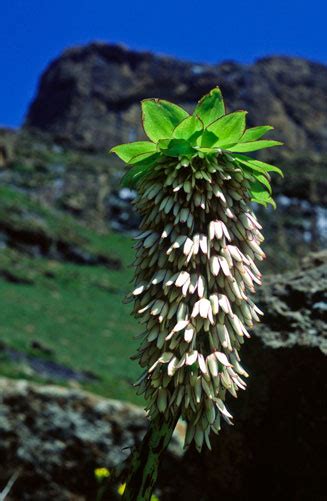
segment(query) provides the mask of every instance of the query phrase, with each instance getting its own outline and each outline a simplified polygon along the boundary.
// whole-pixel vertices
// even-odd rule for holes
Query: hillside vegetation
[[[73,218],[44,206],[11,188],[0,187],[0,233],[7,245],[3,244],[0,253],[0,290],[1,304],[0,327],[1,337],[0,370],[1,374],[38,380],[62,382],[66,384],[80,384],[101,394],[137,401],[130,383],[136,378],[138,372],[137,365],[128,360],[136,345],[133,337],[138,331],[138,325],[130,318],[128,306],[122,303],[130,285],[131,271],[128,267],[133,257],[131,237],[112,233],[100,234],[76,222]],[[76,250],[63,256],[57,250],[61,243]],[[76,372],[70,375],[66,368]]]

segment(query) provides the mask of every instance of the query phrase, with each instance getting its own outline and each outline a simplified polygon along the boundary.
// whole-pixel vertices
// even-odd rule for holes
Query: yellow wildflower
[[[99,467],[101,468],[96,468],[94,471],[95,477],[99,480],[103,479],[104,478],[108,478],[111,474],[110,470],[104,467]]]

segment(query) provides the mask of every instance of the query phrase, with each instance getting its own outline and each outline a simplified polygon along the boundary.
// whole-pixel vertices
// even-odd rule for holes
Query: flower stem
[[[130,467],[125,489],[123,497],[123,501],[150,501],[151,497],[158,474],[158,469],[162,453],[165,451],[168,446],[178,419],[172,417],[170,421],[165,420],[164,415],[159,415],[157,418],[150,422],[148,430],[141,444],[132,451]]]

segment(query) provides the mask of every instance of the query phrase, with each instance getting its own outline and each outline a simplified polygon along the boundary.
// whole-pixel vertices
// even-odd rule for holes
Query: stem
[[[20,473],[20,469],[18,469],[12,476],[5,487],[1,493],[0,491],[0,501],[4,501],[7,497],[10,492]]]
[[[148,430],[141,444],[132,451],[130,468],[123,497],[123,501],[150,501],[154,486],[157,479],[160,460],[162,454],[168,446],[177,422],[178,418],[172,418],[166,422],[162,414],[154,420],[150,422]]]

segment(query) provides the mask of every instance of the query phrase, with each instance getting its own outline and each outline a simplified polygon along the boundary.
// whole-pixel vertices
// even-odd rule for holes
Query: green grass
[[[131,384],[139,375],[138,364],[128,359],[135,351],[137,343],[132,337],[139,332],[139,327],[130,314],[130,307],[122,302],[131,285],[132,271],[128,265],[133,261],[132,241],[130,237],[113,233],[100,234],[77,222],[71,217],[41,205],[24,194],[7,187],[0,187],[0,225],[6,223],[13,228],[50,236],[54,240],[67,241],[97,255],[103,255],[121,262],[120,269],[111,269],[105,266],[88,266],[30,256],[23,252],[9,247],[0,250],[0,299],[1,303],[0,326],[0,340],[8,347],[42,357],[31,348],[32,341],[37,341],[52,351],[51,359],[75,370],[91,372],[99,378],[97,382],[83,383],[83,387],[109,397],[139,401]],[[24,364],[11,362],[0,351],[0,374],[12,377],[25,377],[37,381],[44,380]]]
[[[137,363],[130,361],[129,357],[135,350],[137,342],[132,338],[140,329],[129,313],[130,306],[123,304],[123,299],[130,287],[131,271],[126,265],[132,261],[131,240],[127,237],[112,234],[104,238],[103,245],[110,243],[112,255],[119,255],[124,267],[119,271],[112,271],[100,266],[81,266],[38,259],[21,258],[20,267],[32,275],[33,281],[31,285],[11,283],[0,279],[1,314],[0,319],[1,340],[10,347],[27,352],[31,351],[31,341],[36,340],[52,350],[54,360],[74,369],[90,371],[100,378],[99,382],[85,384],[84,387],[107,396],[126,399],[137,402],[131,383],[139,374]],[[2,374],[18,377],[22,374],[22,367],[17,365],[17,374],[7,361],[2,359],[0,363],[0,370]]]

